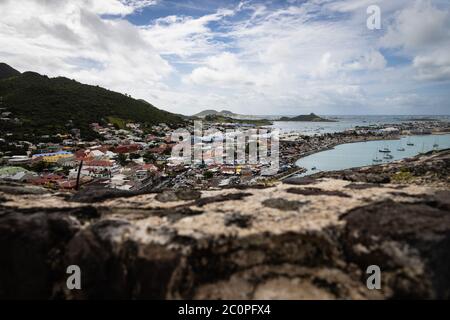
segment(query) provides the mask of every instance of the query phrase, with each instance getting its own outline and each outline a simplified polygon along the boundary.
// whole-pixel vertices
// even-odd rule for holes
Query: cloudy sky
[[[277,114],[294,115],[312,112],[320,114],[450,114],[450,2],[446,0],[313,0],[309,1],[195,0],[0,0],[0,59],[21,71],[33,70],[51,76],[65,76],[85,83],[98,85],[146,100],[163,109],[178,113],[191,114],[207,109],[225,109],[244,114]],[[377,4],[381,10],[381,30],[369,30],[366,25],[368,5]]]

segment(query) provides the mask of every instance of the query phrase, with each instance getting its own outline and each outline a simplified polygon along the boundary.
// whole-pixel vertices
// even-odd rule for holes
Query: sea
[[[304,176],[323,171],[343,170],[351,168],[391,162],[416,155],[433,150],[439,150],[450,148],[450,134],[444,134],[442,135],[430,135],[402,136],[400,140],[386,140],[351,143],[339,145],[332,149],[316,153],[302,158],[297,161],[296,165],[307,169],[307,171],[300,176]],[[325,118],[336,120],[338,122],[287,122],[275,121],[272,127],[277,128],[282,132],[299,132],[306,135],[314,135],[318,134],[339,132],[359,126],[376,126],[382,124],[393,124],[428,119],[432,119],[450,122],[450,116],[444,116],[328,116]],[[385,148],[390,149],[389,153],[380,152],[380,150]],[[392,159],[385,159],[386,154],[392,155]],[[378,159],[382,162],[374,162],[374,159]]]
[[[337,116],[330,115],[328,116],[321,116],[324,118],[337,121],[335,122],[299,122],[275,121],[271,127],[278,129],[283,133],[294,132],[299,132],[305,135],[310,135],[341,132],[346,130],[355,128],[357,126],[375,126],[389,124],[395,124],[407,122],[412,122],[419,119],[424,120],[430,119],[450,122],[450,115],[433,115],[427,116],[401,115],[395,116],[389,115],[343,116],[341,115]]]

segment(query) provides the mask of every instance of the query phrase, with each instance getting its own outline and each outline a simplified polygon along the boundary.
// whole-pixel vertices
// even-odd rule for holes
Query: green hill
[[[0,80],[9,78],[20,75],[21,73],[8,65],[4,63],[0,63]]]
[[[164,122],[168,124],[176,124],[183,121],[180,116],[158,109],[149,103],[141,100],[137,100],[125,95],[96,86],[86,85],[63,77],[51,78],[32,72],[27,72],[11,77],[0,79],[0,94],[2,106],[12,113],[11,117],[20,119],[21,124],[14,126],[14,124],[4,125],[4,129],[29,139],[29,135],[42,135],[68,132],[72,128],[80,128],[82,137],[88,137],[93,135],[89,125],[94,122],[104,122],[111,118],[142,123],[148,125]]]
[[[278,120],[281,121],[290,121],[309,122],[337,122],[334,120],[326,119],[316,115],[317,114],[311,113],[308,115],[301,115],[294,117],[283,117]]]
[[[193,115],[192,117],[197,118],[205,118],[208,116],[214,116],[223,117],[242,120],[265,120],[265,118],[261,116],[249,115],[239,114],[226,110],[218,111],[210,109],[206,110],[205,110]]]
[[[248,124],[258,126],[266,126],[274,124],[270,121],[265,119],[259,119],[255,120],[249,119],[238,119],[227,117],[220,115],[216,114],[218,115],[206,115],[204,118],[205,121],[217,123],[227,123],[244,124]]]

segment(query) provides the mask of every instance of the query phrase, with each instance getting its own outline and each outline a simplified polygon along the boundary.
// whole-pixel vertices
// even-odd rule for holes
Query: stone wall
[[[450,193],[447,188],[430,185],[358,182],[335,177],[293,178],[270,187],[263,187],[201,191],[189,190],[138,195],[94,189],[86,189],[75,195],[15,184],[0,184],[0,299],[100,299],[104,298],[147,299],[339,299],[450,298]],[[66,286],[66,267],[74,264],[80,266],[82,273],[82,290],[68,290]],[[382,290],[368,290],[366,286],[366,267],[374,264],[381,268]],[[444,162],[444,169],[448,171],[448,162]]]

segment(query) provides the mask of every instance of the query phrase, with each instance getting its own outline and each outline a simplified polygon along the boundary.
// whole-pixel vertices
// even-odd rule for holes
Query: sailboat
[[[376,154],[374,158],[373,159],[374,164],[375,163],[379,163],[383,161],[381,158],[379,158],[377,154]]]
[[[407,146],[414,146],[414,143],[411,142],[411,138],[409,137],[407,142]]]
[[[397,149],[397,151],[405,151],[405,149],[402,145],[401,143],[400,143]]]
[[[390,153],[391,151],[387,146],[381,149],[379,149],[379,152],[386,153]]]
[[[391,154],[387,154],[382,158],[389,160],[390,160],[394,158]]]
[[[437,139],[435,139],[433,146],[433,148],[438,148],[439,146]]]

